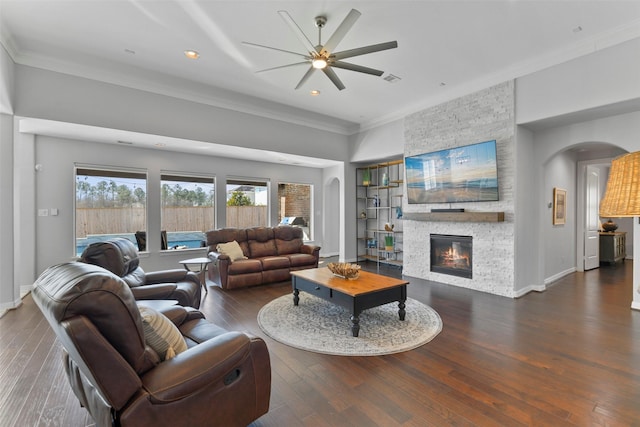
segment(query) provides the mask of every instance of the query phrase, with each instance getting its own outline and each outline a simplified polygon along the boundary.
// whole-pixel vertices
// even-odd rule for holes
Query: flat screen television
[[[496,140],[484,142],[412,156],[405,157],[405,168],[408,203],[413,204],[464,202],[498,201],[498,183],[496,149]]]

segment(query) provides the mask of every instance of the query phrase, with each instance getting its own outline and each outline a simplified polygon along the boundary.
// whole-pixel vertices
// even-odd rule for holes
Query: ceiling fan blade
[[[320,53],[324,55],[333,51],[340,42],[362,14],[357,9],[352,9],[345,18],[332,35],[324,45]]]
[[[242,44],[253,47],[257,47],[259,48],[278,51],[287,53],[303,57],[307,59],[311,59],[311,57],[307,55],[296,52],[286,50],[278,48],[267,46],[249,42],[244,42],[243,40]]]
[[[322,69],[322,70],[327,77],[331,80],[338,89],[338,90],[342,90],[346,88],[345,87],[344,85],[338,77],[331,67],[326,67]]]
[[[269,68],[256,71],[256,73],[260,73],[274,70],[291,67],[308,64],[310,62],[306,61],[303,61],[305,62],[301,62],[290,64],[279,66]]]
[[[382,76],[383,71],[371,68],[353,64],[339,61],[335,61],[330,64],[332,67],[349,70],[378,76]]]
[[[295,88],[295,90],[299,89],[309,78],[313,73],[316,69],[312,66],[311,66],[302,78]]]
[[[315,47],[300,28],[295,22],[291,16],[289,15],[287,11],[282,10],[278,12],[282,18],[289,26],[310,54],[311,53],[317,52]]]
[[[352,49],[334,53],[329,57],[332,59],[339,60],[352,57],[375,52],[396,48],[398,47],[397,41],[391,41],[393,42],[388,42],[357,48]]]

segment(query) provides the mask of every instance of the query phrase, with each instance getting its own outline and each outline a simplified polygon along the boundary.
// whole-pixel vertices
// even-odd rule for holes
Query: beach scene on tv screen
[[[405,158],[408,203],[440,203],[486,201],[498,201],[498,186],[496,148],[496,142],[494,140],[476,144],[433,152]]]

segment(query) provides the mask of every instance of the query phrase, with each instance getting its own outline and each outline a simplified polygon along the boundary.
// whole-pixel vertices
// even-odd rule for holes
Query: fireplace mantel
[[[452,222],[504,222],[504,212],[428,212],[412,213],[404,212],[402,220],[427,221]]]

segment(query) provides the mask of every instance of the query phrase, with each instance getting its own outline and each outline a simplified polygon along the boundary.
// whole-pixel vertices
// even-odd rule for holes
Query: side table
[[[208,289],[206,285],[206,274],[209,264],[213,261],[209,258],[205,257],[201,257],[197,258],[193,258],[179,261],[184,266],[185,270],[189,271],[193,271],[200,274],[200,278],[201,284],[204,288],[206,293],[208,293]],[[198,265],[200,270],[191,270],[189,265]]]

